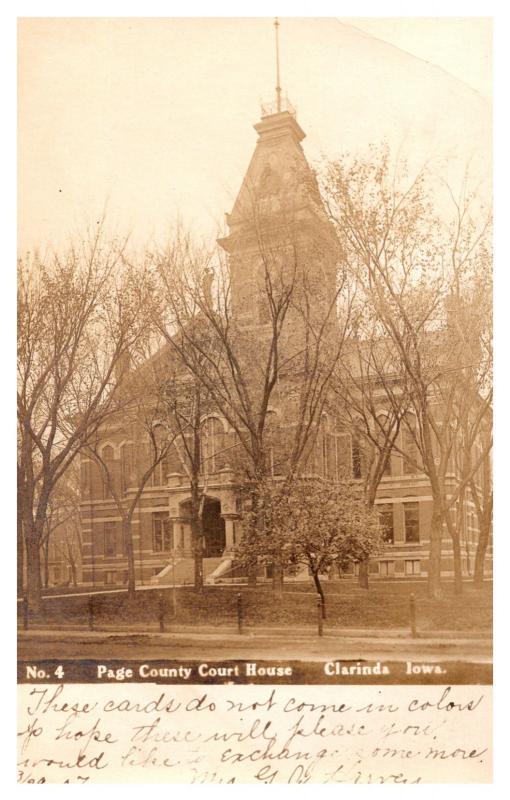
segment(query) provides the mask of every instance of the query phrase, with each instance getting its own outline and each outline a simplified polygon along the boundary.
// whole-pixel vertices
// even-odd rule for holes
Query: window
[[[117,578],[117,573],[114,571],[105,571],[104,576],[104,583],[107,585],[111,585],[116,584]]]
[[[151,476],[151,484],[154,486],[162,486],[166,485],[167,481],[168,469],[168,460],[166,456],[157,464]],[[154,453],[152,453],[152,458],[154,458]]]
[[[116,556],[116,522],[104,522],[104,552],[105,556]]]
[[[122,492],[126,492],[129,487],[134,485],[136,478],[134,472],[134,447],[132,443],[127,443],[122,446],[121,451],[121,482]]]
[[[379,514],[383,540],[385,543],[394,544],[394,532],[393,509],[393,504],[380,504],[377,508]]]
[[[402,447],[404,455],[403,462],[403,470],[404,474],[416,474],[418,470],[417,465],[420,461],[420,457],[416,439],[416,419],[412,416],[408,415],[403,422],[402,435]]]
[[[114,482],[114,451],[112,446],[108,445],[102,449],[101,456],[105,466],[101,468],[103,475],[103,499],[111,498],[111,493],[109,489],[108,481],[112,482]],[[108,476],[108,480],[105,474],[105,469]]]
[[[321,421],[318,433],[316,447],[316,470],[320,476],[333,480],[337,478],[337,464],[336,439],[335,434],[331,432],[326,415],[323,415]]]
[[[379,561],[379,574],[386,577],[394,575],[394,561],[385,561]]]
[[[277,447],[277,438],[279,432],[277,422],[277,414],[273,411],[269,410],[266,415],[265,434],[265,440],[266,448],[268,451],[268,458],[271,475],[278,474],[279,463],[275,463],[275,449],[277,459],[279,454]]]
[[[405,537],[406,543],[417,543],[420,541],[419,528],[419,506],[418,502],[409,502],[404,504]]]
[[[170,520],[167,512],[155,512],[153,515],[153,550],[156,552],[166,552],[172,549],[173,545],[173,537],[170,525]]]
[[[362,475],[362,459],[360,443],[358,434],[354,434],[352,438],[352,474],[354,479],[361,479]]]
[[[376,424],[377,440],[381,456],[387,454],[382,452],[384,447],[388,444],[388,440],[391,440],[392,432],[392,424],[390,418],[385,414],[381,414],[377,416]],[[391,477],[391,452],[387,455],[387,459],[384,465],[383,473],[383,477]]]
[[[81,490],[83,494],[88,494],[90,491],[90,461],[82,459],[80,465],[80,476]]]
[[[148,467],[153,466],[155,461],[158,461],[150,477],[150,484],[153,486],[165,486],[167,483],[167,476],[169,471],[168,450],[168,432],[162,424],[156,423],[153,430],[154,441],[147,442]],[[163,459],[161,457],[164,452]]]
[[[201,429],[202,472],[207,475],[215,472],[225,466],[226,461],[224,452],[224,430],[221,421],[215,417],[209,417],[203,423]]]
[[[421,564],[420,560],[405,560],[405,575],[421,575]]]

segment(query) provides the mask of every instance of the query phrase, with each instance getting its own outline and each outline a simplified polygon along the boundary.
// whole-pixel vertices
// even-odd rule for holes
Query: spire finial
[[[280,74],[279,51],[279,36],[278,32],[279,26],[279,21],[277,16],[274,19],[275,34],[276,50],[276,100],[277,112],[281,112],[281,97]]]

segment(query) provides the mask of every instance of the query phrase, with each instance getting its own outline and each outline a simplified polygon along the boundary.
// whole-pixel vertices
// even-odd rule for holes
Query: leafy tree
[[[255,558],[261,564],[271,565],[278,561],[286,571],[295,571],[301,564],[308,568],[321,599],[323,617],[325,617],[325,599],[320,577],[336,566],[343,570],[350,564],[363,561],[380,550],[382,543],[379,514],[365,505],[359,486],[354,481],[345,480],[335,484],[314,478],[297,478],[281,482],[266,480],[258,487],[257,527],[251,518],[255,512],[248,502],[243,513],[245,534],[237,550],[237,556],[241,563],[251,563]]]

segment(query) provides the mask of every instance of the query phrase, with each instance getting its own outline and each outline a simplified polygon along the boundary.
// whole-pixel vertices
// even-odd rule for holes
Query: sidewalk
[[[452,647],[475,646],[491,651],[492,647],[492,637],[486,632],[469,631],[465,632],[453,631],[420,631],[414,639],[408,629],[374,629],[330,628],[324,625],[323,636],[319,637],[316,627],[255,627],[243,628],[242,634],[231,626],[220,627],[204,626],[195,626],[191,629],[181,625],[166,625],[166,630],[161,633],[158,627],[142,628],[134,626],[114,626],[102,625],[94,629],[59,626],[59,628],[34,626],[26,630],[18,630],[19,641],[26,641],[34,638],[45,639],[49,641],[70,641],[74,640],[99,641],[131,638],[135,640],[141,637],[159,643],[176,640],[194,642],[205,641],[226,644],[227,642],[238,643],[251,640],[291,644],[297,641],[326,640],[352,644],[367,644],[375,639],[378,645],[409,645],[419,642],[420,646],[432,646],[439,649]]]

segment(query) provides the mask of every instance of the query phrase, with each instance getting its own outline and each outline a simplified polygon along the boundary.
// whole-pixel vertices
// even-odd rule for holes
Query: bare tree
[[[454,201],[454,214],[451,223],[438,213],[426,169],[409,181],[402,165],[392,165],[387,147],[374,151],[369,159],[343,159],[329,166],[324,185],[328,206],[344,248],[347,260],[367,304],[371,306],[379,324],[378,335],[389,339],[401,364],[400,375],[414,415],[404,417],[404,428],[415,444],[415,456],[405,455],[429,479],[433,501],[429,558],[429,591],[434,597],[440,594],[442,539],[443,529],[446,525],[452,536],[457,591],[460,587],[458,538],[448,516],[468,478],[453,486],[449,480],[462,412],[462,383],[458,375],[478,376],[480,328],[475,323],[476,296],[470,290],[479,284],[475,277],[490,269],[490,250],[488,240],[490,216],[470,214],[473,197],[464,192],[460,201]],[[471,321],[461,337],[457,337],[455,299],[462,296],[464,318]],[[482,404],[486,411],[490,408],[490,395],[486,390]],[[471,469],[476,470],[479,464],[473,463]]]
[[[44,257],[37,255],[27,261],[19,263],[18,276],[18,468],[22,489],[18,496],[26,557],[27,594],[30,609],[38,612],[41,602],[40,547],[51,494],[81,449],[109,415],[122,404],[114,379],[115,366],[145,332],[139,313],[141,299],[136,281],[125,267],[123,257],[124,243],[106,244],[100,225],[98,231],[85,241],[72,245],[62,254],[52,253]]]
[[[368,509],[373,509],[381,481],[385,475],[391,472],[392,453],[397,450],[402,420],[410,405],[394,350],[386,338],[377,337],[377,324],[365,304],[355,315],[355,335],[350,339],[344,355],[335,372],[331,389],[338,401],[337,412],[341,423],[351,439],[351,461],[353,476],[361,482],[363,502]],[[368,559],[359,563],[359,585],[363,588],[368,588]]]
[[[128,358],[123,361],[121,370],[117,370],[117,391],[123,398],[122,413],[111,415],[96,430],[94,437],[90,436],[82,452],[98,466],[104,482],[106,496],[112,500],[121,519],[123,544],[127,559],[128,573],[127,587],[130,599],[134,597],[136,586],[135,559],[132,532],[133,517],[146,486],[158,468],[164,468],[178,436],[186,432],[182,429],[174,429],[168,415],[169,376],[164,352],[158,352],[149,357],[145,348],[145,358],[139,366],[134,366]],[[120,467],[105,457],[104,444],[111,436],[120,436],[128,438],[122,449]]]
[[[204,388],[194,375],[182,370],[175,372],[175,352],[172,365],[175,375],[171,382],[172,390],[168,392],[166,398],[169,418],[177,434],[174,443],[174,448],[181,467],[189,482],[190,488],[190,520],[191,536],[194,564],[194,588],[198,591],[203,590],[203,528],[202,521],[207,488],[207,471],[204,467],[204,459],[202,429],[203,415],[209,407],[204,396]]]
[[[284,471],[288,480],[299,471],[326,404],[329,383],[342,349],[348,327],[351,299],[345,295],[342,318],[337,317],[338,300],[346,282],[341,278],[328,295],[321,296],[308,254],[297,246],[291,232],[283,242],[281,237],[267,241],[259,236],[256,245],[259,262],[257,294],[252,303],[256,318],[239,302],[232,301],[238,289],[233,285],[231,271],[220,254],[194,248],[188,237],[178,236],[156,260],[158,274],[163,286],[161,305],[155,309],[157,325],[185,369],[201,384],[210,401],[235,432],[239,449],[244,455],[244,478],[253,486],[252,506],[257,507],[257,487],[270,474],[271,428],[268,424],[273,408],[286,408],[288,448]]]
[[[76,462],[73,463],[54,488],[49,499],[44,527],[44,533],[41,539],[41,547],[43,559],[42,580],[45,589],[49,584],[49,562],[50,546],[54,551],[59,549],[62,556],[62,543],[60,539],[65,538],[67,544],[64,551],[74,553],[77,541],[80,547],[81,540],[79,531],[80,525],[79,517],[80,509],[80,499],[79,478],[75,468]]]

